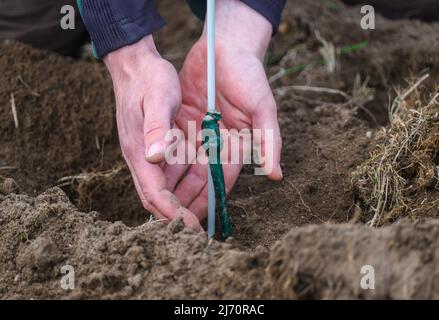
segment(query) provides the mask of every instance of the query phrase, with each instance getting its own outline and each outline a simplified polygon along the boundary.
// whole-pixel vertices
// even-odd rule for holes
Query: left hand
[[[283,179],[280,164],[281,138],[277,118],[276,103],[267,80],[262,61],[272,35],[272,26],[264,17],[240,1],[236,0],[223,0],[217,2],[216,41],[216,109],[221,112],[223,119],[220,123],[221,129],[250,129],[273,130],[273,141],[265,140],[263,133],[260,150],[272,150],[272,155],[262,155],[271,157],[272,166],[267,168],[265,172],[269,179],[276,181]],[[176,118],[176,125],[187,135],[188,121],[196,121],[198,132],[207,110],[207,68],[206,63],[207,37],[206,29],[199,40],[193,47],[187,57],[180,75],[180,79],[182,90],[182,106]],[[165,173],[168,183],[168,189],[178,197],[182,206],[187,208],[201,220],[205,218],[207,210],[207,165],[195,164],[189,166],[165,166]],[[224,174],[227,193],[231,190],[242,168],[241,164],[224,164]],[[265,148],[266,144],[270,144],[269,148]]]

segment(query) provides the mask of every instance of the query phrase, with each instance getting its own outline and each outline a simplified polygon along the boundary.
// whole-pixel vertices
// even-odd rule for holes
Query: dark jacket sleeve
[[[286,2],[286,0],[240,0],[244,3],[259,13],[263,16],[272,24],[273,28],[273,33],[275,33],[279,26],[282,12]],[[186,0],[194,13],[203,21],[205,17],[206,7],[206,0]]]
[[[102,57],[110,52],[122,47],[136,42],[145,36],[150,34],[158,30],[165,24],[163,19],[156,10],[154,4],[154,0],[77,0],[78,6],[83,20],[92,40],[96,57]]]
[[[92,40],[94,52],[97,57],[102,57],[110,52],[122,47],[136,42],[145,36],[150,34],[160,29],[165,23],[163,19],[157,11],[154,5],[154,0],[77,0],[78,6],[83,20]],[[279,25],[282,11],[285,4],[286,0],[241,0],[266,18],[272,23],[274,33]],[[206,8],[206,0],[187,0],[193,11],[200,19],[204,19]]]

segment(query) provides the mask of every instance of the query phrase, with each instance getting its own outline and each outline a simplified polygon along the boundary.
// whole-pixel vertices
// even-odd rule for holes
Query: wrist
[[[261,60],[262,60],[268,47],[272,35],[273,29],[272,25],[267,19],[250,7],[239,0],[221,0],[216,2],[216,16],[215,31],[217,39],[223,40],[226,45],[235,47],[245,52],[254,54]],[[206,25],[203,31],[203,37],[207,37],[207,30]]]
[[[137,42],[133,44],[125,46],[114,51],[106,55],[103,60],[105,64],[110,72],[112,74],[118,70],[125,69],[131,65],[135,66],[138,65],[138,61],[144,61],[148,59],[156,59],[161,57],[155,45],[152,35],[148,35],[143,38]]]

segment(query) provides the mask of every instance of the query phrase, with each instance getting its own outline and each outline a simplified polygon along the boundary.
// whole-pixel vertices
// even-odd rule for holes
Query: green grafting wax
[[[216,150],[216,159],[212,159],[209,155],[209,164],[210,169],[215,191],[215,196],[217,204],[217,210],[219,213],[219,217],[222,235],[225,239],[232,235],[232,228],[231,219],[228,210],[228,205],[223,170],[220,157],[220,153],[222,145],[220,132],[218,122],[221,118],[221,112],[207,112],[202,124],[203,134],[203,145],[208,155],[210,150]]]

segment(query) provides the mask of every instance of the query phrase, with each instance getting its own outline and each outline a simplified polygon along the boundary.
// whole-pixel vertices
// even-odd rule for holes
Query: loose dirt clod
[[[436,279],[439,274],[439,248],[437,239],[439,235],[439,221],[433,220],[415,224],[407,219],[389,227],[374,229],[359,225],[333,225],[311,226],[293,230],[272,248],[268,269],[272,297],[287,299],[353,299],[437,299],[439,295],[439,286]],[[368,281],[363,280],[370,275]]]
[[[14,193],[18,193],[19,191],[19,187],[13,178],[4,178],[4,179],[0,177],[0,194],[9,195],[7,194]]]
[[[185,227],[184,225],[183,218],[181,217],[172,221],[168,224],[168,228],[170,231],[170,232],[174,234],[177,233],[181,232],[184,228]]]

